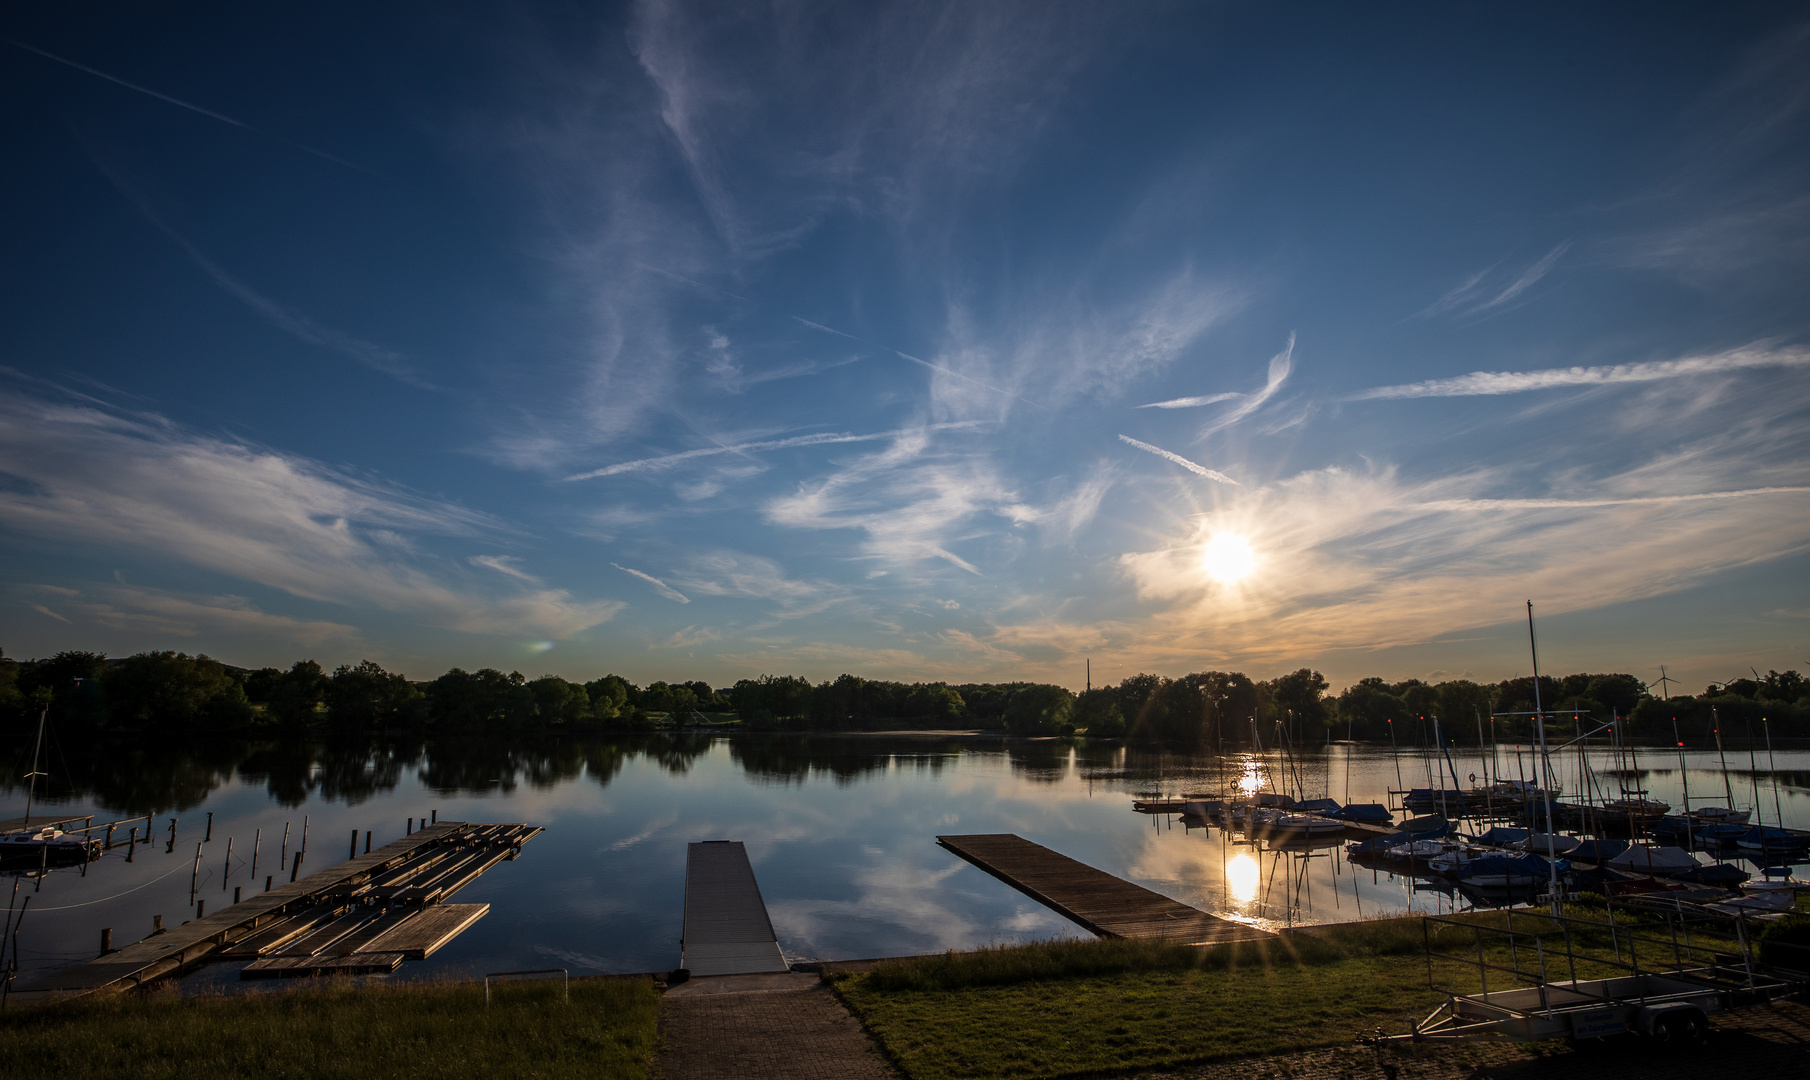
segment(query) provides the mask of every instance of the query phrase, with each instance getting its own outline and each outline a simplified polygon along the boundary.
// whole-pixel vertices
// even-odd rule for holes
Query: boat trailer
[[[1488,918],[1433,916],[1422,920],[1430,988],[1446,993],[1446,1001],[1406,1033],[1362,1038],[1372,1047],[1400,1041],[1437,1042],[1489,1039],[1528,1041],[1562,1038],[1583,1040],[1637,1032],[1665,1042],[1692,1045],[1703,1041],[1709,1016],[1796,995],[1810,987],[1810,974],[1776,970],[1757,964],[1745,921],[1650,909],[1618,920],[1611,906],[1606,920],[1509,910]]]

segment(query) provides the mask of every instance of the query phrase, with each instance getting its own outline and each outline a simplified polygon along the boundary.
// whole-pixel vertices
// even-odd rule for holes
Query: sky
[[[0,650],[19,659],[67,649],[200,651],[245,666],[373,661],[422,679],[451,667],[728,682],[765,673],[926,680],[1112,682],[1138,672],[1322,670],[1336,687],[1366,676],[1501,679],[1530,670],[1525,602],[1533,601],[1543,671],[1667,672],[1685,687],[1810,664],[1810,22],[1800,5],[1329,5],[970,3],[12,5],[0,22]]]

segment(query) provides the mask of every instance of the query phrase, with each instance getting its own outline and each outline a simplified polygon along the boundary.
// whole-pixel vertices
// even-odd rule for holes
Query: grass
[[[180,998],[173,995],[120,996],[44,1009],[14,1009],[0,1015],[0,1070],[9,1077],[99,1078],[412,1078],[646,1078],[656,1043],[657,991],[644,979],[601,978],[572,981],[570,1005],[562,1002],[558,982],[519,983],[493,988],[493,1004],[486,1008],[482,984],[409,984],[357,987],[341,981],[276,993]]]
[[[1445,995],[1429,988],[1421,919],[1407,917],[1295,931],[1270,940],[1202,949],[1144,941],[1052,942],[882,963],[869,972],[831,975],[835,990],[911,1080],[976,1080],[980,1078],[1049,1078],[1142,1070],[1347,1045],[1378,1028],[1400,1033],[1440,1004]],[[1589,961],[1594,954],[1609,959],[1608,945],[1573,934],[1581,979],[1618,973]],[[1435,945],[1442,952],[1472,954],[1475,938],[1464,927],[1437,927]],[[1440,974],[1455,989],[1474,990],[1475,968],[1441,964]],[[1494,963],[1509,963],[1507,949],[1486,944],[1485,953]],[[1516,914],[1516,929],[1536,928],[1544,919]],[[1491,973],[1492,989],[1506,985],[1504,975]],[[1520,958],[1525,971],[1532,959],[1524,942]]]

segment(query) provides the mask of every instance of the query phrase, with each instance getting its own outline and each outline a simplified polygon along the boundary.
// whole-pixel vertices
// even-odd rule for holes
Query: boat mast
[[[1770,729],[1768,719],[1763,716],[1762,723],[1766,736],[1769,760],[1769,766],[1775,797],[1775,819],[1781,829],[1783,828],[1782,809],[1780,800],[1778,774],[1770,736]]]
[[[1684,749],[1684,745],[1678,730],[1676,719],[1674,718],[1673,723],[1675,740],[1677,747],[1680,766],[1680,772],[1683,785],[1684,812],[1687,819],[1691,813],[1690,797]]]
[[[1715,738],[1720,760],[1728,808],[1732,811],[1734,807],[1732,795],[1732,788],[1729,777],[1725,751],[1719,728],[1719,715],[1715,706],[1712,706],[1712,731]]]
[[[32,770],[27,774],[28,784],[28,794],[22,826],[23,831],[29,831],[29,821],[35,789],[35,779],[40,775],[46,775],[38,772],[38,762],[48,709],[47,703],[42,709],[32,759]]]
[[[1549,763],[1546,759],[1547,748],[1537,660],[1537,644],[1535,639],[1532,602],[1530,598],[1526,603],[1530,641],[1530,653],[1532,660],[1536,727],[1540,753],[1540,763],[1546,775],[1542,788],[1543,800],[1546,812],[1549,877],[1549,897],[1554,918],[1562,916],[1562,907],[1557,878],[1555,839],[1553,832],[1553,813]]]

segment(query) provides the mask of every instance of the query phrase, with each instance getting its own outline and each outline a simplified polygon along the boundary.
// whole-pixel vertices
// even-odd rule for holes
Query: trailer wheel
[[[1694,1011],[1679,1010],[1660,1017],[1654,1027],[1653,1036],[1660,1044],[1672,1047],[1685,1048],[1702,1046],[1705,1035],[1705,1024],[1703,1018]]]

